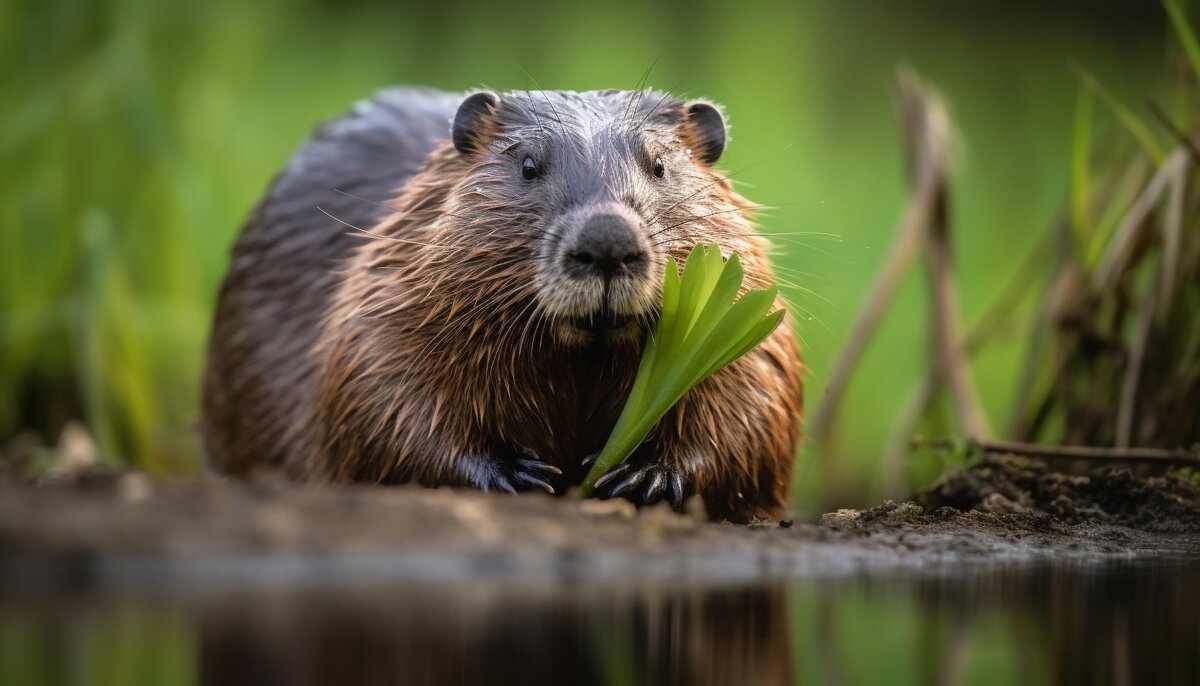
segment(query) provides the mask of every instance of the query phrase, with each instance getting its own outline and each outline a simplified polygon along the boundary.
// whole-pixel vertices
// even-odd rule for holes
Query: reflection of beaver
[[[799,663],[800,655],[824,656],[814,650],[824,646],[843,648],[835,635],[813,645],[806,643],[834,619],[809,622],[807,594],[796,595],[780,584],[760,584],[744,588],[666,587],[642,583],[581,593],[572,585],[559,594],[479,577],[459,586],[449,585],[329,588],[209,597],[199,610],[197,658],[200,683],[227,686],[298,683],[317,684],[568,684],[586,686],[613,683],[614,666],[633,683],[704,685],[708,684],[769,686],[795,683],[802,668],[809,673],[828,662],[838,666],[836,653],[815,664]]]
[[[748,289],[773,281],[763,243],[744,215],[751,207],[712,166],[726,145],[725,121],[713,105],[648,91],[477,93],[463,99],[426,90],[387,90],[320,130],[290,161],[239,237],[220,297],[204,385],[202,433],[212,467],[236,475],[267,465],[302,479],[469,486],[507,491],[568,486],[583,479],[582,459],[600,449],[628,393],[647,323],[653,320],[667,254],[681,260],[700,241],[742,255]],[[688,393],[631,459],[602,483],[602,496],[621,495],[641,504],[699,493],[713,517],[741,520],[778,515],[787,503],[801,402],[801,364],[792,332],[784,325],[757,349]]]

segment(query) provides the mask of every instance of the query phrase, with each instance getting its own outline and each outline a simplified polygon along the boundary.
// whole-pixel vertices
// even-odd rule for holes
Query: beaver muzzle
[[[588,219],[573,237],[573,242],[567,250],[566,269],[575,278],[589,278],[600,277],[606,282],[627,273],[634,274],[645,260],[645,255],[635,230],[624,217],[614,214],[599,214]]]

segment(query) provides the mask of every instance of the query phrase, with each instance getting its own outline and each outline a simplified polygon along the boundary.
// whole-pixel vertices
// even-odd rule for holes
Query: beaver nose
[[[590,218],[585,222],[573,247],[568,256],[577,273],[586,274],[598,274],[607,279],[612,277],[624,268],[632,267],[642,260],[643,255],[636,233],[626,220],[619,216],[611,214],[602,214]]]

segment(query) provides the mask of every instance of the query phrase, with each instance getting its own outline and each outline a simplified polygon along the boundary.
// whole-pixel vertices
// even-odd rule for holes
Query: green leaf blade
[[[1190,25],[1187,17],[1177,4],[1171,0],[1164,0],[1163,4],[1178,38],[1182,46],[1196,78],[1200,78],[1200,43]]]
[[[605,472],[622,463],[639,447],[656,424],[694,386],[751,351],[774,331],[784,317],[784,309],[772,310],[778,299],[777,287],[749,291],[737,298],[745,276],[739,255],[732,253],[726,261],[717,245],[697,245],[690,252],[681,273],[675,259],[668,258],[664,275],[663,301],[657,326],[649,335],[629,397],[600,455],[582,484],[583,496],[593,495],[596,482]]]

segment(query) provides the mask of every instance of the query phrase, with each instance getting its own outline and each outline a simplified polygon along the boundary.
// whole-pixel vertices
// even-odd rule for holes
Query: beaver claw
[[[652,505],[666,498],[676,512],[682,511],[684,492],[683,481],[679,473],[673,466],[657,462],[643,461],[634,458],[613,468],[596,481],[595,485],[597,498],[608,499],[619,496],[625,498],[639,507]],[[584,462],[588,467],[594,462],[596,455],[592,455]]]
[[[548,480],[555,476],[559,476],[563,473],[559,468],[541,461],[535,452],[526,448],[520,448],[515,455],[507,459],[499,457],[480,457],[476,462],[469,478],[472,484],[484,492],[494,491],[512,493],[540,488],[553,495],[555,490]]]

